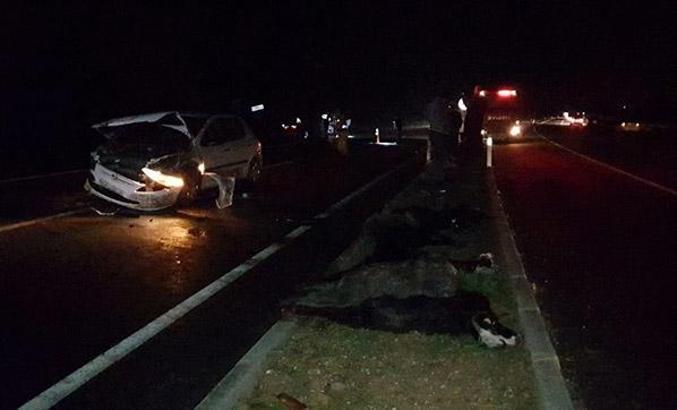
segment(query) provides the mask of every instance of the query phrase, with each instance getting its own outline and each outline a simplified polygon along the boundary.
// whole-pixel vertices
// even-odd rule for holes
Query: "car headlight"
[[[141,170],[147,177],[156,182],[166,187],[173,188],[180,188],[184,186],[184,182],[182,178],[175,176],[167,175],[159,171],[145,167]]]
[[[517,136],[518,136],[521,134],[522,130],[520,125],[513,125],[510,130],[510,135],[514,137]]]

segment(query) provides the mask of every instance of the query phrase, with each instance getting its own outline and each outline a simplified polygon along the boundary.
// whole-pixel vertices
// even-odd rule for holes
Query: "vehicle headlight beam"
[[[142,170],[143,173],[152,180],[160,184],[169,188],[180,188],[184,186],[184,181],[181,177],[175,176],[167,175],[159,171],[144,167]]]

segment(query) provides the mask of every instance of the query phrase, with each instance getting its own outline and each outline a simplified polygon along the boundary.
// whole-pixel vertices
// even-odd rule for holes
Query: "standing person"
[[[402,137],[402,122],[400,117],[398,116],[392,121],[395,134],[395,140],[399,143]]]
[[[481,133],[483,120],[486,110],[486,99],[473,96],[470,101],[465,118],[462,139],[465,149],[475,152],[479,152],[483,149],[483,145]]]
[[[450,124],[451,134],[452,140],[456,141],[457,145],[460,141],[460,135],[461,127],[463,122],[462,115],[459,111],[455,109],[451,109],[450,112],[451,120],[450,118],[451,126]]]
[[[443,178],[446,170],[450,165],[449,156],[450,152],[449,148],[451,145],[451,124],[449,112],[450,103],[448,98],[437,96],[427,105],[427,114],[430,124],[430,132],[429,136],[430,146],[430,167],[431,171],[430,175],[435,178]]]
[[[320,120],[321,126],[321,137],[323,140],[327,140],[328,138],[329,119],[328,114],[325,113],[321,115],[321,122]]]

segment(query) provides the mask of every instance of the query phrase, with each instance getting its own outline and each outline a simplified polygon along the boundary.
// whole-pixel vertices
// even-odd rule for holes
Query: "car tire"
[[[177,204],[183,206],[192,204],[196,199],[200,192],[201,178],[200,172],[195,169],[193,170],[188,170],[183,173],[184,185],[178,197]]]
[[[246,177],[245,178],[246,181],[251,184],[255,184],[259,179],[262,173],[262,161],[260,157],[256,155],[250,162]]]

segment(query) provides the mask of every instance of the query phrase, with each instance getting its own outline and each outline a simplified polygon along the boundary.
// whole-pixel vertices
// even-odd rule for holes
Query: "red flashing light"
[[[515,97],[518,95],[517,94],[516,90],[512,89],[501,89],[497,91],[497,95],[500,97],[506,98],[507,97]]]

